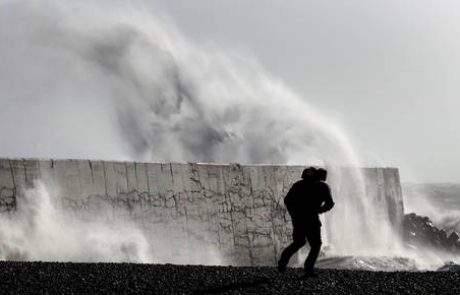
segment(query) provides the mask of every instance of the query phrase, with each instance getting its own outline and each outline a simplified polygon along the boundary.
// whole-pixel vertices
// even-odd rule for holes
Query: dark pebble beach
[[[275,267],[244,267],[172,265],[117,263],[64,263],[32,262],[12,262],[2,261],[0,265],[0,294],[7,294],[460,294],[460,272],[373,272],[367,271],[322,269],[318,270],[318,278],[301,279],[302,270],[291,268],[281,275]]]

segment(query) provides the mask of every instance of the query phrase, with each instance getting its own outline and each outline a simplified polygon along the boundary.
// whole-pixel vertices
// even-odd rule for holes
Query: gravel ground
[[[234,267],[142,264],[114,263],[55,263],[33,262],[0,262],[0,294],[101,294],[125,293],[178,294],[374,294],[378,293],[393,294],[460,294],[460,272],[379,272],[336,270],[318,270],[319,278],[301,279],[302,269],[289,269],[283,274],[279,274],[274,267]]]

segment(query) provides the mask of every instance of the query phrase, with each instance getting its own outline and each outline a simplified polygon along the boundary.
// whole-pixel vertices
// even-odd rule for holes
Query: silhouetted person
[[[293,228],[293,241],[282,253],[278,265],[279,272],[284,272],[291,256],[296,253],[299,249],[305,245],[307,240],[311,249],[304,263],[305,273],[306,276],[317,276],[314,272],[314,265],[318,257],[322,243],[321,238],[321,223],[319,218],[319,214],[329,211],[334,205],[329,186],[325,182],[328,172],[324,169],[316,169],[311,167],[304,170],[302,174],[302,179],[296,182],[289,191],[284,200],[286,206],[291,217]]]

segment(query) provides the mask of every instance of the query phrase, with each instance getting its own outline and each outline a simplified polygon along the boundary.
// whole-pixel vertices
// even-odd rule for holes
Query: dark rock
[[[435,248],[439,250],[450,252],[455,254],[460,253],[460,246],[458,233],[454,232],[448,236],[446,230],[437,228],[428,217],[419,216],[414,213],[406,214],[403,221],[403,238],[408,245],[416,245],[418,246]]]
[[[460,272],[460,265],[456,264],[452,262],[445,265],[438,269],[438,271],[445,271]]]

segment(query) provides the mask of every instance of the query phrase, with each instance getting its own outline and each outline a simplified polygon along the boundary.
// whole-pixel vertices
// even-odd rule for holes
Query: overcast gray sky
[[[272,75],[277,76],[322,112],[338,121],[351,136],[369,165],[376,164],[400,167],[403,181],[460,182],[460,153],[460,117],[458,113],[460,106],[460,1],[435,1],[415,0],[393,1],[253,1],[243,0],[221,1],[209,0],[195,1],[153,1],[155,7],[169,17],[186,36],[194,40],[215,43],[227,48],[231,47],[253,54]]]

